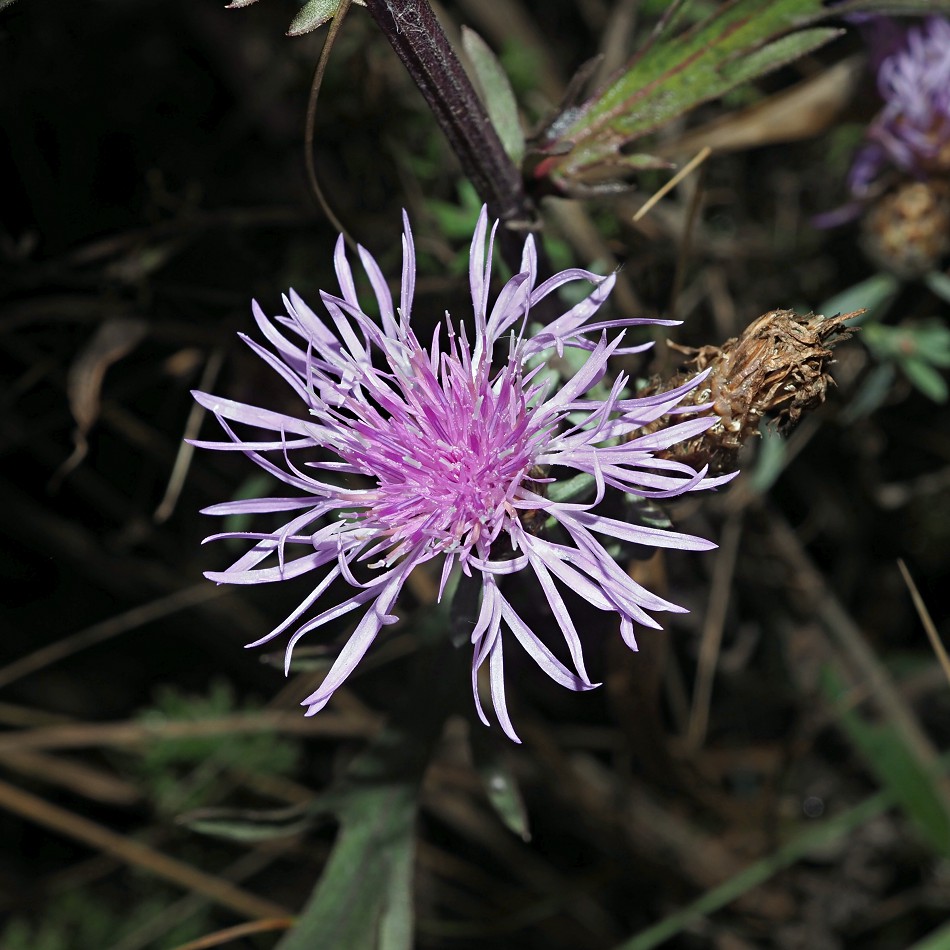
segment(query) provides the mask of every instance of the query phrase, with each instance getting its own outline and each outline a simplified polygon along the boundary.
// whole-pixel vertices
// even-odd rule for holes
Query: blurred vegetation
[[[333,231],[308,195],[301,151],[308,89],[325,34],[283,35],[298,7],[273,0],[239,11],[183,0],[57,6],[22,0],[0,13],[0,314],[3,661],[0,665],[0,946],[14,950],[166,949],[244,923],[258,928],[221,946],[276,947],[329,865],[356,890],[364,866],[391,946],[405,946],[405,906],[415,910],[415,946],[437,948],[783,948],[888,950],[929,940],[948,919],[947,815],[950,792],[941,758],[950,743],[950,693],[894,562],[904,558],[945,641],[950,530],[950,421],[946,397],[948,279],[943,260],[921,277],[892,276],[860,251],[857,224],[819,231],[811,218],[841,205],[851,151],[874,108],[873,81],[859,61],[833,98],[833,117],[791,140],[766,139],[748,104],[786,122],[777,94],[815,80],[863,49],[853,33],[662,129],[650,147],[682,165],[726,115],[734,138],[637,222],[633,216],[669,173],[650,170],[631,192],[542,202],[543,241],[553,267],[620,268],[613,312],[684,320],[667,335],[684,346],[718,345],[772,308],[834,312],[869,307],[861,332],[836,350],[836,390],[787,440],[773,434],[746,449],[739,481],[713,498],[668,507],[676,527],[720,541],[718,553],[625,562],[635,579],[691,607],[629,653],[598,611],[575,605],[598,691],[569,695],[512,655],[507,676],[525,746],[515,748],[462,713],[451,715],[430,756],[406,753],[400,782],[359,782],[389,775],[403,720],[427,687],[407,685],[437,655],[418,632],[432,612],[432,578],[417,578],[393,625],[326,711],[305,720],[299,708],[347,630],[344,620],[302,643],[304,663],[284,681],[281,649],[243,650],[298,604],[309,583],[218,589],[200,576],[230,555],[199,544],[212,527],[199,508],[252,490],[243,458],[206,452],[175,474],[197,387],[293,412],[288,391],[235,337],[251,327],[250,299],[275,313],[288,286],[312,302],[333,287]],[[410,213],[421,264],[414,315],[423,335],[445,311],[467,313],[467,243],[479,203],[409,79],[366,13],[353,8],[332,54],[317,113],[316,168],[338,216],[395,281],[400,271],[400,208]],[[465,23],[499,54],[529,132],[551,117],[576,69],[602,51],[601,79],[647,37],[666,4],[552,0],[542,10],[521,0],[454,0],[441,7],[453,43]],[[635,370],[641,380],[674,373],[679,357],[662,342]],[[530,588],[518,604],[540,629],[551,622]],[[200,835],[194,809],[230,825],[232,835]],[[467,699],[466,677],[437,664],[431,674]],[[399,828],[390,845],[372,818],[391,807]]]

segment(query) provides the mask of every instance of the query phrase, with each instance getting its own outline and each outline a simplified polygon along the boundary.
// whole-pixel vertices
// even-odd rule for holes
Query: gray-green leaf
[[[475,30],[462,26],[462,45],[476,73],[476,82],[490,118],[506,152],[516,165],[520,165],[525,153],[525,140],[519,117],[516,99],[507,75],[496,55]]]
[[[309,0],[293,19],[288,30],[288,36],[298,36],[314,30],[325,24],[335,16],[342,0]],[[357,4],[364,5],[364,0],[352,0]]]

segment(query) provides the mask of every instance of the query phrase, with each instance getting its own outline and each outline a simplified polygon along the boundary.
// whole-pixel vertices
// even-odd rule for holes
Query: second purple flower
[[[867,142],[856,156],[849,177],[852,194],[859,199],[866,197],[882,173],[891,167],[920,180],[950,172],[950,22],[940,17],[931,17],[901,33],[902,27],[892,20],[882,17],[870,19],[865,28],[870,31],[872,58],[877,61],[877,84],[885,105],[868,128]]]

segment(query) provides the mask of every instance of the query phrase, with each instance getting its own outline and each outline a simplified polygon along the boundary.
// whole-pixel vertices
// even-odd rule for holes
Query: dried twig
[[[912,577],[903,560],[898,558],[898,566],[912,598],[916,610],[934,651],[949,682],[950,680],[950,658],[927,608]]]
[[[131,838],[115,833],[96,823],[50,803],[39,797],[0,781],[0,807],[82,842],[185,889],[194,891],[246,918],[271,918],[288,916],[288,910],[277,903],[261,898],[218,877],[203,872]]]

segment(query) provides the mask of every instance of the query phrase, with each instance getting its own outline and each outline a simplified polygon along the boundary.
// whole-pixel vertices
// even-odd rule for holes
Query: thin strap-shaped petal
[[[326,591],[332,583],[339,575],[339,567],[334,567],[300,604],[277,626],[266,635],[253,642],[246,644],[246,648],[256,648],[270,641],[278,636],[299,619]]]
[[[581,368],[567,383],[536,411],[543,417],[570,402],[592,387],[605,373],[607,360],[620,343],[622,337],[618,336],[608,343],[605,337],[601,339],[593,353]]]
[[[638,646],[634,632],[634,625],[628,618],[624,617],[621,621],[621,626],[620,633],[625,644],[634,652],[638,652]]]
[[[501,603],[501,612],[502,618],[512,631],[525,650],[545,673],[558,684],[574,691],[584,691],[594,688],[598,685],[585,680],[567,669],[542,642],[513,609],[503,596],[499,595]]]
[[[520,744],[521,741],[514,728],[509,716],[506,699],[504,680],[503,647],[503,638],[498,636],[492,646],[489,667],[492,701],[496,716],[502,729],[511,740]]]
[[[284,451],[315,447],[321,444],[312,438],[306,438],[292,441],[287,440],[260,442],[249,441],[233,442],[225,442],[209,440],[187,440],[189,444],[197,448],[212,449],[218,451],[246,452],[253,451],[257,452],[266,451]]]
[[[479,215],[473,237],[470,250],[469,273],[470,285],[476,328],[476,341],[483,335],[485,327],[488,289],[486,285],[485,264],[485,244],[488,226],[487,207],[483,206]]]
[[[313,424],[287,415],[197,391],[192,391],[192,395],[198,403],[216,415],[235,421],[258,427],[280,432],[284,431],[306,436],[313,436]]]
[[[285,301],[285,306],[289,314],[293,317],[308,340],[311,340],[323,359],[333,362],[336,354],[340,348],[339,341],[323,321],[295,291],[291,288]]]
[[[396,315],[393,309],[393,297],[389,290],[389,286],[373,255],[361,244],[358,248],[360,259],[376,298],[376,302],[379,306],[379,317],[383,327],[383,333],[388,337],[395,337],[398,332],[396,325]]]
[[[220,583],[243,585],[277,582],[301,576],[333,560],[333,556],[328,557],[326,551],[319,551],[287,562],[283,565],[270,568],[250,569],[241,571],[231,570],[218,572],[212,571],[205,572],[204,576],[210,580]],[[277,546],[276,541],[272,548],[265,553],[271,553]]]
[[[523,248],[521,263],[520,268],[520,272],[526,274],[528,278],[529,290],[533,288],[537,278],[537,269],[538,263],[536,245],[535,240],[533,235],[529,233],[526,238]]]
[[[402,241],[403,257],[402,278],[400,296],[400,310],[402,319],[407,326],[411,318],[411,311],[414,297],[416,268],[414,242],[408,215],[403,209],[403,230]]]
[[[349,638],[318,689],[300,703],[308,707],[306,716],[313,715],[325,706],[334,692],[347,678],[362,658],[375,639],[383,625],[393,622],[396,618],[390,616],[389,612],[412,566],[408,566],[393,577],[382,589]],[[289,674],[290,653],[293,644],[289,644],[286,655],[285,670]]]
[[[597,515],[587,512],[573,511],[568,515],[564,515],[560,520],[571,520],[584,526],[593,531],[619,539],[652,546],[682,550],[710,550],[716,548],[716,544],[705,539],[679,532],[634,525],[615,519]]]
[[[240,576],[265,559],[277,549],[280,543],[280,537],[295,534],[324,514],[318,505],[309,510],[293,519],[276,532],[271,533],[266,540],[261,541],[234,563],[224,574],[228,575],[229,579],[219,582],[234,583],[253,583],[253,581],[242,581],[230,579],[232,576]],[[218,580],[217,576],[211,579]]]
[[[473,696],[478,716],[486,726],[491,725],[482,706],[478,688],[478,672],[489,655],[495,643],[500,637],[500,609],[497,588],[492,578],[488,578],[483,588],[480,610],[471,638],[474,647],[473,651],[471,673]]]
[[[334,266],[343,297],[351,306],[358,307],[359,305],[352,273],[346,254],[346,246],[342,233],[337,240],[334,252]]]
[[[269,498],[238,499],[212,505],[200,510],[201,514],[220,516],[266,513],[320,507],[312,498],[275,497]],[[326,502],[327,510],[338,507],[338,503],[334,501]]]

